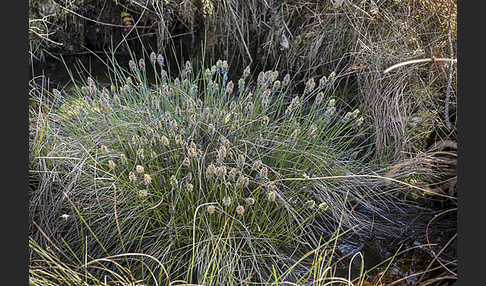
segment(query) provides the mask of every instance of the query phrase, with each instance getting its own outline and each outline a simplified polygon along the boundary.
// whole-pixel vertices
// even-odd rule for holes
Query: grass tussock
[[[73,95],[55,90],[51,93],[43,89],[32,89],[32,95],[38,109],[32,108],[30,132],[31,177],[30,210],[32,220],[31,239],[32,279],[46,279],[44,271],[51,264],[62,269],[57,279],[102,279],[103,275],[119,278],[120,270],[137,281],[157,280],[162,286],[177,280],[208,285],[240,284],[245,281],[267,283],[283,278],[289,281],[308,279],[314,270],[308,253],[320,248],[323,276],[329,278],[335,269],[335,243],[349,231],[363,233],[378,229],[393,233],[393,227],[376,224],[377,218],[387,219],[391,209],[402,207],[395,196],[405,189],[401,184],[385,185],[379,170],[365,164],[371,157],[360,110],[343,111],[341,102],[335,98],[335,75],[307,80],[304,92],[296,92],[290,73],[282,76],[275,69],[259,73],[256,82],[251,80],[249,66],[243,70],[237,84],[228,78],[230,71],[228,63],[220,60],[213,66],[197,71],[188,60],[175,76],[164,70],[164,57],[151,54],[148,61],[132,59],[126,68],[113,61],[107,65],[113,73],[111,85],[107,88],[89,78],[75,86]],[[51,257],[62,254],[83,267],[73,270],[61,259]],[[155,69],[156,85],[147,84],[147,69]],[[51,253],[46,248],[54,245],[58,251]]]

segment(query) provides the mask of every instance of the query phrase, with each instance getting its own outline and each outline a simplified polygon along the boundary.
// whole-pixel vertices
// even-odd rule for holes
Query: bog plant
[[[67,95],[49,110],[49,130],[42,156],[33,156],[33,168],[43,172],[41,187],[31,193],[31,213],[35,221],[70,253],[78,257],[100,258],[126,253],[140,253],[155,258],[140,264],[134,272],[142,280],[155,275],[161,285],[177,280],[208,285],[240,285],[244,281],[267,282],[284,273],[288,281],[297,281],[300,275],[311,268],[293,266],[300,258],[334,235],[339,228],[360,231],[371,227],[372,222],[369,214],[382,215],[393,194],[380,192],[377,180],[352,177],[370,172],[363,163],[367,148],[360,139],[365,128],[359,109],[347,111],[333,95],[335,75],[308,80],[303,91],[296,90],[289,74],[283,76],[272,70],[260,72],[255,83],[250,81],[250,66],[242,71],[242,76],[234,81],[229,78],[229,64],[219,59],[216,64],[200,71],[194,70],[191,62],[186,62],[176,76],[164,70],[164,58],[151,53],[149,62],[133,59],[126,68],[112,61],[113,78],[110,87],[104,87],[90,78],[75,87],[75,94]],[[64,219],[43,220],[35,216],[41,210]],[[38,203],[47,188],[53,193],[48,204]],[[148,84],[147,69],[155,69],[155,85]],[[32,240],[40,240],[42,234],[31,228]],[[55,174],[56,179],[44,174]],[[299,271],[287,272],[291,268]]]

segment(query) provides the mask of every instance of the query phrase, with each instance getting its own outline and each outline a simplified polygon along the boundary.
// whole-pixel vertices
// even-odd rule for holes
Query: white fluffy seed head
[[[231,200],[232,200],[230,196],[225,196],[223,199],[223,205],[228,207],[229,206],[231,205]]]
[[[275,202],[276,200],[276,193],[273,191],[271,191],[267,193],[267,199],[271,202]]]
[[[152,181],[152,179],[150,175],[146,174],[144,176],[144,183],[147,185],[151,183]]]
[[[249,197],[245,199],[245,202],[247,206],[251,206],[255,204],[255,199],[251,197]]]
[[[146,197],[148,195],[148,191],[145,189],[141,190],[139,190],[139,195],[142,197]]]
[[[243,215],[245,211],[244,207],[242,205],[238,205],[236,209],[236,213],[239,215]]]
[[[209,214],[213,214],[214,213],[216,208],[214,207],[216,206],[210,205],[207,207],[207,211]]]

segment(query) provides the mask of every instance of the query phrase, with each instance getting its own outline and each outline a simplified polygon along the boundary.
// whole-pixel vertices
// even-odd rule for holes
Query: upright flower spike
[[[306,207],[310,209],[314,209],[314,208],[316,204],[314,200],[308,200],[305,205],[306,205]]]
[[[132,72],[135,72],[137,70],[137,66],[135,62],[136,61],[130,60],[129,61],[129,67]]]
[[[108,149],[105,145],[101,145],[100,149],[102,154],[107,154],[108,153]]]
[[[244,69],[242,77],[244,80],[250,75],[250,65],[249,65]]]
[[[182,165],[186,167],[190,167],[190,159],[187,157],[185,157],[182,163]]]
[[[169,145],[169,141],[168,138],[164,135],[162,135],[160,141],[161,139],[161,143],[166,147],[170,146]]]
[[[134,172],[130,172],[129,175],[129,180],[130,182],[134,182],[138,179],[137,178]]]
[[[227,173],[227,169],[226,166],[222,165],[223,166],[216,167],[215,172],[215,174],[219,177],[223,178],[225,177]]]
[[[319,81],[319,89],[320,89],[324,88],[327,82],[327,80],[326,76],[322,76],[320,80]]]
[[[314,90],[315,84],[315,82],[313,78],[310,78],[307,82],[305,88],[305,93],[310,93]]]
[[[243,215],[245,211],[244,207],[242,205],[238,205],[236,209],[236,213],[239,215]]]
[[[326,211],[328,208],[328,206],[326,202],[323,202],[319,204],[318,208],[322,211]]]
[[[258,170],[262,167],[262,161],[260,160],[256,160],[253,164],[253,169]]]
[[[172,175],[170,178],[170,185],[173,187],[177,187],[178,183],[178,181],[175,175]]]
[[[216,173],[216,168],[213,163],[209,164],[207,168],[206,169],[206,175],[208,178],[212,178]]]
[[[218,72],[222,71],[222,61],[220,60],[219,59],[216,63],[216,67]]]
[[[127,158],[125,154],[123,153],[121,153],[120,156],[121,164],[123,165],[127,165],[128,161],[127,163]]]
[[[223,199],[223,205],[227,207],[231,205],[232,198],[229,196],[225,196]]]
[[[316,96],[315,103],[318,105],[320,105],[322,102],[324,98],[324,94],[323,92],[319,92]]]
[[[267,167],[264,167],[260,169],[259,174],[260,178],[267,178],[268,172],[268,171]]]
[[[276,193],[273,191],[271,191],[267,193],[267,199],[271,202],[275,202],[276,200]]]
[[[232,91],[233,93],[234,85],[232,81],[231,82],[230,80],[227,84],[225,91],[225,95],[231,95]]]
[[[145,71],[145,62],[143,58],[142,57],[139,61],[139,67],[141,71]]]
[[[265,73],[262,71],[261,71],[258,76],[257,80],[257,84],[260,86],[263,86],[265,82]]]
[[[157,61],[160,67],[163,68],[164,66],[164,59],[162,55],[160,53],[157,57]]]
[[[151,183],[152,181],[152,179],[150,175],[146,174],[144,174],[144,181],[145,185],[147,185]]]
[[[242,174],[241,174],[238,179],[236,184],[236,188],[244,188],[248,186],[249,182],[249,178],[245,176]]]
[[[192,66],[190,62],[191,61],[186,61],[185,66],[185,70],[186,76],[190,75],[192,71]]]
[[[152,51],[150,55],[150,60],[153,66],[154,65],[155,65],[157,60],[157,56],[156,56],[155,52]]]
[[[109,160],[108,162],[109,164],[109,168],[110,170],[114,170],[116,167],[116,165],[113,160]]]
[[[284,88],[288,86],[290,82],[290,74],[287,73],[284,77],[283,82],[282,80],[282,85]]]
[[[186,186],[186,191],[190,193],[193,192],[194,186],[193,184],[189,183],[187,183]]]
[[[245,203],[247,206],[251,206],[255,204],[255,199],[251,197],[249,197],[245,199]]]
[[[228,62],[225,60],[222,62],[221,69],[223,73],[223,74],[227,74],[228,72]]]
[[[207,211],[209,214],[213,214],[214,213],[216,208],[215,207],[214,205],[210,205],[207,207]]]

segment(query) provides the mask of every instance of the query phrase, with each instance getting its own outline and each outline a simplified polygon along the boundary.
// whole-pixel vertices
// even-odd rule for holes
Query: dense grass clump
[[[228,62],[219,60],[214,66],[200,71],[193,70],[192,62],[186,62],[178,75],[170,75],[164,69],[164,57],[152,54],[149,62],[131,60],[127,70],[113,61],[111,68],[113,74],[111,86],[103,86],[89,78],[74,88],[74,95],[55,91],[47,111],[33,110],[31,130],[31,161],[37,184],[31,192],[31,246],[32,256],[51,256],[37,244],[57,245],[62,253],[89,269],[88,261],[108,257],[126,258],[114,264],[119,269],[134,267],[124,254],[138,253],[150,258],[129,271],[136,279],[154,279],[163,285],[177,279],[207,285],[240,285],[243,281],[268,282],[283,275],[291,282],[312,272],[311,263],[297,264],[308,252],[327,246],[328,251],[320,259],[330,264],[334,251],[331,242],[347,230],[362,231],[380,227],[373,224],[377,217],[385,217],[394,200],[393,190],[385,192],[380,189],[382,182],[364,163],[368,148],[363,137],[365,127],[359,110],[345,111],[333,95],[335,75],[308,80],[304,92],[294,90],[290,75],[281,76],[277,71],[260,72],[255,83],[249,81],[250,67],[246,68],[235,82],[228,78]],[[155,86],[148,83],[146,73],[148,68],[156,70]],[[97,275],[111,275],[101,266],[90,279]],[[46,100],[38,96],[38,106],[47,105]]]

